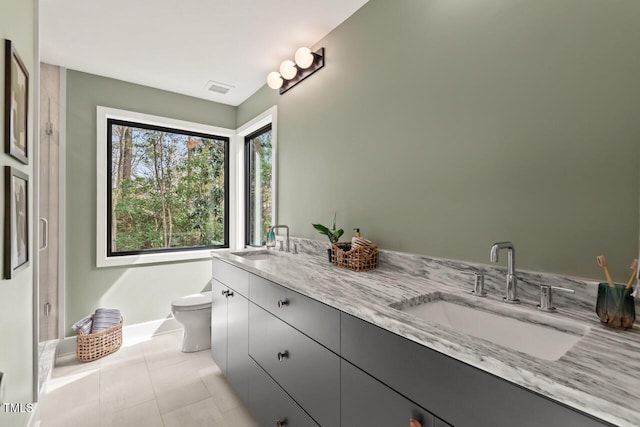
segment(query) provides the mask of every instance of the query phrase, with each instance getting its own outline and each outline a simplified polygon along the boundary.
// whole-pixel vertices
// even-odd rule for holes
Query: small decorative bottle
[[[266,240],[266,247],[269,248],[274,248],[276,245],[276,236],[274,231],[270,231],[267,233]]]

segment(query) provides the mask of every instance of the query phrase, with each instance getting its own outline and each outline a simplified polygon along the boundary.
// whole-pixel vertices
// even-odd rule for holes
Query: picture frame
[[[28,111],[29,89],[29,75],[26,67],[17,52],[14,45],[11,40],[5,40],[5,152],[21,162],[25,164],[29,164],[28,153]]]
[[[10,166],[5,166],[5,221],[4,244],[4,279],[13,279],[18,272],[26,268],[29,264],[29,225],[28,221],[29,217],[29,176],[26,174]]]

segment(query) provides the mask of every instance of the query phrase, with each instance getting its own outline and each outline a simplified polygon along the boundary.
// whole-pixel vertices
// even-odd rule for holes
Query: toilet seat
[[[188,295],[177,299],[172,302],[172,308],[183,311],[190,311],[211,308],[212,304],[211,297],[211,291],[196,294]]]

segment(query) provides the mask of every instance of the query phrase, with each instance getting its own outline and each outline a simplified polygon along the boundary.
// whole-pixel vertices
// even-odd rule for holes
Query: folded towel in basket
[[[72,329],[74,332],[86,335],[90,333],[92,328],[93,318],[93,314],[92,314],[85,317],[81,320],[75,323],[72,327]]]
[[[373,242],[367,239],[360,237],[354,237],[351,242],[352,248],[363,247],[367,247],[372,246]]]
[[[119,309],[113,309],[97,308],[93,316],[93,320],[91,328],[91,332],[92,334],[106,330],[118,325],[121,320],[121,314]]]
[[[372,254],[376,250],[377,246],[371,241],[367,239],[360,237],[353,237],[351,244],[352,249],[358,249],[362,252],[359,252],[368,256]]]

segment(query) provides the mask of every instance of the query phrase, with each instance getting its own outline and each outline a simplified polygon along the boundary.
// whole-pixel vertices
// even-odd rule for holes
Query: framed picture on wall
[[[25,164],[29,163],[28,156],[27,132],[28,126],[28,97],[29,77],[27,69],[18,54],[13,43],[9,40],[5,40],[5,152]]]
[[[25,268],[29,265],[29,232],[28,228],[29,208],[28,198],[29,184],[29,178],[27,174],[21,172],[10,166],[5,166],[5,216],[4,249],[4,279],[12,279],[21,270]]]

